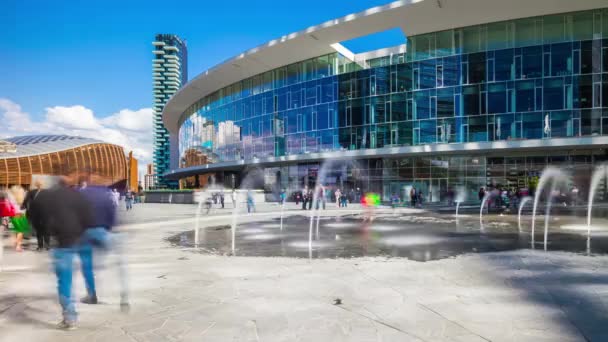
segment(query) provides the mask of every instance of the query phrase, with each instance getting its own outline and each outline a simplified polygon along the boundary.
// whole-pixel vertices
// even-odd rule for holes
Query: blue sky
[[[385,0],[308,0],[304,1],[240,0],[218,1],[136,1],[122,0],[84,1],[64,0],[58,1],[4,0],[0,14],[0,32],[4,33],[0,53],[0,98],[6,98],[18,104],[36,120],[41,119],[47,107],[80,105],[92,110],[96,116],[104,117],[123,109],[137,109],[149,107],[152,101],[151,88],[151,43],[155,33],[175,33],[188,40],[190,78],[227,58],[277,37],[325,21],[389,2]],[[385,37],[375,37],[370,41],[352,42],[349,47],[363,51],[368,43],[371,47],[395,45],[395,33]]]

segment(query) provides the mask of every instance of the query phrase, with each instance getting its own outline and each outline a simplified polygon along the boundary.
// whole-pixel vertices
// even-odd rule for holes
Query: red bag
[[[10,201],[5,199],[0,202],[0,217],[13,217],[16,215],[16,211],[14,206],[10,203]]]

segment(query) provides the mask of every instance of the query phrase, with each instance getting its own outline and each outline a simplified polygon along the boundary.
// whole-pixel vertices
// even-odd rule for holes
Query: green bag
[[[29,223],[25,215],[18,215],[20,216],[11,217],[10,220],[13,226],[13,230],[17,233],[21,233],[26,234],[30,232],[31,230]]]

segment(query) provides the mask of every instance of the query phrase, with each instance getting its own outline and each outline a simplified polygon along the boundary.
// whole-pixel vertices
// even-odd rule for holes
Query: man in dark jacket
[[[41,251],[46,244],[46,249],[49,250],[50,246],[50,236],[48,230],[36,215],[40,211],[36,209],[37,202],[36,200],[43,190],[42,188],[42,184],[40,180],[36,180],[34,183],[34,189],[31,189],[27,194],[24,200],[22,205],[22,209],[25,209],[27,218],[30,224],[36,232],[37,244],[37,251]]]
[[[79,241],[86,227],[90,226],[92,219],[91,208],[81,193],[68,187],[66,180],[61,179],[56,186],[39,194],[36,200],[36,205],[33,209],[34,213],[52,236],[57,240],[58,246],[52,252],[54,267],[58,282],[59,301],[63,312],[63,319],[58,328],[71,330],[75,328],[77,314],[71,297],[72,287],[73,260],[78,248]]]

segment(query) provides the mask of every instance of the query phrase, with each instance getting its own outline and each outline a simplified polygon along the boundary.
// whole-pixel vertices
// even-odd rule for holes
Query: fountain
[[[479,221],[480,219],[480,228],[482,232],[484,231],[483,220],[483,211],[487,202],[493,197],[493,196],[492,192],[488,191],[487,190],[482,200],[480,208]]]
[[[281,204],[280,221],[280,231],[283,231],[283,217],[285,202],[283,199]]]
[[[532,197],[528,196],[526,196],[522,198],[518,211],[518,227],[520,234],[522,230],[521,227],[521,214],[524,207],[526,203],[532,200]]]
[[[549,212],[551,205],[551,197],[553,193],[558,182],[562,182],[568,177],[560,169],[553,167],[547,167],[542,173],[538,183],[535,193],[534,201],[532,218],[531,241],[532,248],[534,248],[535,240],[535,227],[536,215],[538,204],[542,191],[549,181],[553,180],[553,184],[549,198],[545,215],[544,249],[547,250],[548,225],[549,219],[548,221]]]
[[[605,163],[598,166],[593,173],[590,186],[589,193],[588,201],[587,220],[587,228],[588,232],[587,243],[587,247],[588,251],[590,250],[591,228],[592,208],[594,199],[598,188],[602,179],[608,179],[608,163]]]
[[[459,216],[459,207],[461,203],[465,201],[466,196],[466,192],[464,189],[464,187],[459,187],[456,192],[456,194],[457,194],[455,199],[456,207],[455,217],[458,218]]]
[[[316,239],[319,240],[319,227],[320,213],[319,211],[321,204],[318,197],[319,192],[322,192],[322,195],[325,196],[324,186],[326,181],[327,172],[337,163],[347,163],[352,166],[356,166],[355,161],[351,160],[326,160],[320,167],[313,192],[313,201],[312,203],[313,207],[311,211],[309,229],[309,257],[312,258],[312,241],[313,233],[314,219],[317,218],[316,233]],[[354,212],[352,208],[350,212]],[[320,200],[327,200],[324,198]]]
[[[264,175],[263,170],[259,166],[248,171],[247,172],[242,180],[240,189],[249,191],[247,196],[249,196],[250,188],[256,185],[256,181],[260,180],[264,181]],[[239,211],[240,207],[239,193],[237,190],[235,193],[235,207],[232,214],[231,233],[231,247],[232,255],[236,255],[236,232],[237,228]],[[246,199],[247,201],[250,199]]]
[[[231,228],[231,247],[232,255],[235,255],[235,244],[236,236],[237,220],[240,204],[238,191],[235,191],[235,206],[233,210]]]
[[[194,234],[194,246],[198,248],[199,236],[199,226],[200,214],[202,207],[202,206],[205,201],[201,197],[203,196],[202,195],[199,191],[198,201],[197,212],[196,210],[195,221],[196,219]]]

